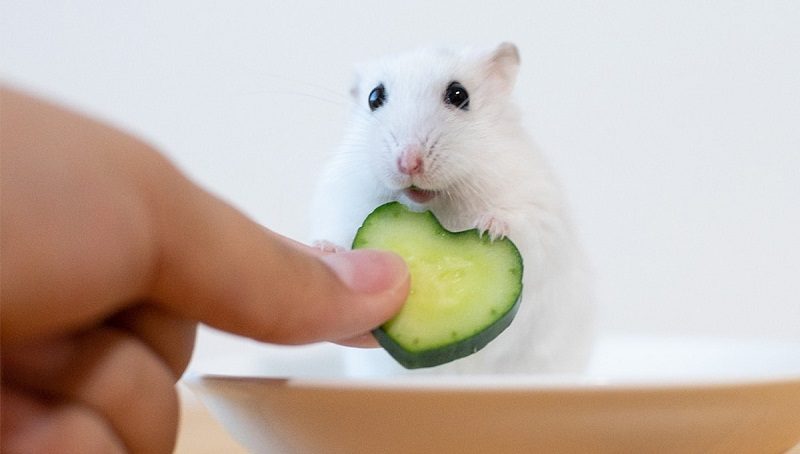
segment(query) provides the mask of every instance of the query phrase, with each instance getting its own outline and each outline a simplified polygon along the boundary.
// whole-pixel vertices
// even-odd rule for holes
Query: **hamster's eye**
[[[370,109],[374,111],[379,108],[385,103],[386,99],[386,92],[383,84],[380,84],[371,91],[369,95],[368,102]]]
[[[450,83],[445,92],[444,98],[444,102],[460,109],[464,110],[468,110],[469,106],[469,94],[463,85],[459,81],[454,81]]]

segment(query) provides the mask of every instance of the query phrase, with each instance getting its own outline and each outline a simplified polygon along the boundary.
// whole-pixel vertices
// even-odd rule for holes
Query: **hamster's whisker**
[[[429,146],[425,147],[427,151],[430,155],[434,156],[435,160],[437,156],[438,157],[434,152],[436,150],[436,146],[438,145],[441,138],[441,134],[434,139],[432,144]],[[428,140],[426,137],[426,145]]]
[[[372,111],[369,111],[364,107],[359,104],[353,103],[354,112],[360,117],[367,120],[372,122],[376,125],[383,131],[387,133],[393,140],[398,148],[400,145],[399,141],[394,133],[381,119],[374,115]]]
[[[340,98],[343,102],[352,98],[349,96],[329,89],[331,88],[323,85],[314,83],[275,73],[260,73],[261,76],[290,83],[295,85],[322,90],[329,95],[334,95]]]
[[[489,206],[488,202],[486,192],[482,186],[473,179],[469,179],[465,177],[465,173],[461,173],[461,175],[455,178],[457,188],[465,200],[464,201],[472,205],[476,208],[483,206]]]
[[[430,139],[431,133],[432,132],[428,132],[424,137],[424,138],[420,140],[421,145],[422,143],[423,148],[428,149],[428,143]]]
[[[342,101],[328,98],[316,94],[305,92],[289,90],[260,90],[252,92],[253,94],[268,95],[285,95],[290,96],[310,98],[315,100],[324,102],[338,107],[342,107],[346,104]]]

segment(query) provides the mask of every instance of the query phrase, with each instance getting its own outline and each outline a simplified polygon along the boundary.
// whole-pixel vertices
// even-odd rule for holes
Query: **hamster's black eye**
[[[386,92],[383,84],[380,84],[371,91],[369,95],[368,102],[370,109],[374,111],[379,108],[385,103],[386,99]]]
[[[454,81],[450,83],[445,92],[444,98],[444,102],[460,109],[464,110],[468,110],[469,106],[469,94],[463,85],[459,81]]]

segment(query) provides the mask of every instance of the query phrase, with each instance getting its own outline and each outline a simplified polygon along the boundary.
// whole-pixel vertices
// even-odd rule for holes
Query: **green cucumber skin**
[[[433,349],[421,351],[411,352],[401,347],[380,327],[374,329],[372,333],[382,347],[399,363],[407,369],[413,369],[433,367],[447,363],[473,354],[485,347],[509,326],[514,319],[522,298],[518,298],[513,306],[503,315],[493,323],[480,332],[467,339]]]
[[[424,350],[409,351],[396,342],[382,327],[375,328],[372,333],[379,343],[399,364],[408,369],[414,369],[432,367],[444,364],[470,355],[484,348],[510,325],[514,318],[521,302],[522,284],[520,280],[518,296],[514,304],[510,307],[492,323],[470,337],[454,342]],[[362,241],[361,234],[363,230],[368,228],[369,220],[374,216],[402,214],[410,210],[398,202],[391,202],[380,206],[373,211],[358,230],[352,245],[353,250],[370,246]],[[416,215],[425,216],[437,228],[435,233],[455,236],[478,235],[477,229],[467,230],[459,232],[450,232],[443,227],[431,212],[416,213]],[[523,271],[523,262],[518,250],[514,244],[506,238],[500,241],[507,241],[516,255],[520,268],[520,277]]]

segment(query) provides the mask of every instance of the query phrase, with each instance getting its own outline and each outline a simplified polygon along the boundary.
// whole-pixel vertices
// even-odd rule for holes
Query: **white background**
[[[306,239],[307,206],[323,161],[340,139],[353,64],[372,57],[431,44],[491,46],[508,39],[520,46],[523,62],[517,92],[525,122],[561,176],[596,273],[601,329],[609,333],[767,337],[800,340],[800,3],[794,1],[750,2],[729,1],[487,2],[474,0],[387,2],[277,1],[229,2],[207,1],[1,1],[0,17],[0,70],[5,81],[49,96],[117,124],[153,142],[198,181],[270,228],[299,239]],[[208,352],[225,343],[205,332],[202,338]]]

